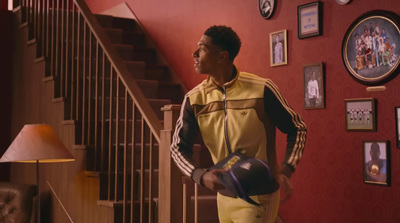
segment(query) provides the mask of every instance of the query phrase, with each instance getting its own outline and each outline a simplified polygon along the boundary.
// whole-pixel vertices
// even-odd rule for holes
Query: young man
[[[317,100],[319,97],[319,88],[318,83],[316,79],[316,75],[315,71],[312,71],[311,79],[309,81],[307,86],[308,96],[309,103],[311,107],[315,107],[316,105]]]
[[[303,152],[306,136],[306,128],[302,119],[288,104],[271,80],[261,78],[253,74],[240,71],[234,66],[233,62],[239,51],[241,44],[239,37],[230,27],[222,26],[212,26],[205,31],[198,44],[198,49],[193,53],[194,61],[194,67],[197,73],[209,75],[207,79],[187,93],[182,104],[180,116],[177,121],[171,149],[172,157],[177,165],[183,173],[191,177],[195,182],[204,186],[213,191],[218,191],[225,188],[218,180],[218,174],[226,170],[216,169],[208,171],[197,167],[193,161],[192,152],[192,144],[200,131],[204,142],[211,154],[213,162],[216,163],[232,153],[238,150],[248,156],[260,159],[268,163],[286,198],[290,196],[292,190],[289,178],[294,171]],[[220,222],[266,223],[274,223],[279,207],[280,194],[279,190],[271,194],[252,196],[253,200],[263,205],[257,206],[249,203],[239,198],[228,197],[218,193],[217,197],[218,213]],[[276,127],[287,134],[287,145],[285,157],[280,169],[276,158],[275,141]]]

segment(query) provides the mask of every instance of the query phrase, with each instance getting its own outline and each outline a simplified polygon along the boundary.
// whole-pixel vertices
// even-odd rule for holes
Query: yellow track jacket
[[[280,93],[277,87],[271,80],[262,78],[250,73],[237,71],[236,77],[231,81],[225,84],[223,89],[216,85],[210,77],[194,88],[185,95],[173,137],[173,141],[170,148],[173,160],[182,172],[200,185],[202,175],[206,172],[194,164],[192,146],[200,130],[205,146],[209,149],[213,162],[216,163],[226,157],[229,153],[239,150],[247,156],[258,158],[268,163],[275,176],[280,170],[277,162],[275,141],[276,127],[282,132],[287,134],[287,146],[284,161],[281,167],[281,172],[289,177],[295,169],[303,152],[306,138],[306,126],[301,118],[289,105]]]

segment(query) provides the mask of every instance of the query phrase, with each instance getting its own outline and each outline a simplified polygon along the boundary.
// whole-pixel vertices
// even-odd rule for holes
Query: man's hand
[[[283,196],[281,196],[281,201],[285,201],[289,199],[291,197],[292,191],[293,189],[290,181],[288,177],[283,174],[278,174],[277,179],[278,182],[280,186],[281,190],[281,191],[283,194]]]
[[[224,185],[221,184],[218,179],[218,176],[220,173],[227,172],[223,169],[213,169],[213,170],[206,172],[202,177],[202,184],[209,189],[213,191],[216,191],[220,190],[225,189]]]

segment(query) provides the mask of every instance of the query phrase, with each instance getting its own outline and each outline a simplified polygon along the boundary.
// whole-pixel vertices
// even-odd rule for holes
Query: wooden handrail
[[[139,88],[126,66],[118,55],[116,51],[112,46],[110,41],[101,28],[99,24],[83,0],[74,0],[74,2],[82,12],[82,14],[91,30],[106,54],[115,70],[120,76],[121,80],[127,88],[129,95],[133,98],[134,102],[148,124],[152,131],[156,140],[159,142],[160,140],[160,132],[162,128],[162,125],[155,114],[152,110],[148,102]]]

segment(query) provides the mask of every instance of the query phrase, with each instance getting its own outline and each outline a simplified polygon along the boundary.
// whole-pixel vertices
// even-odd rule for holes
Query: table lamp
[[[7,162],[37,163],[36,164],[37,197],[38,195],[37,204],[37,222],[40,223],[40,212],[39,167],[39,163],[48,163],[69,162],[75,160],[70,152],[60,140],[52,128],[52,127],[46,124],[27,124],[22,129],[9,147],[0,159],[0,163]]]

